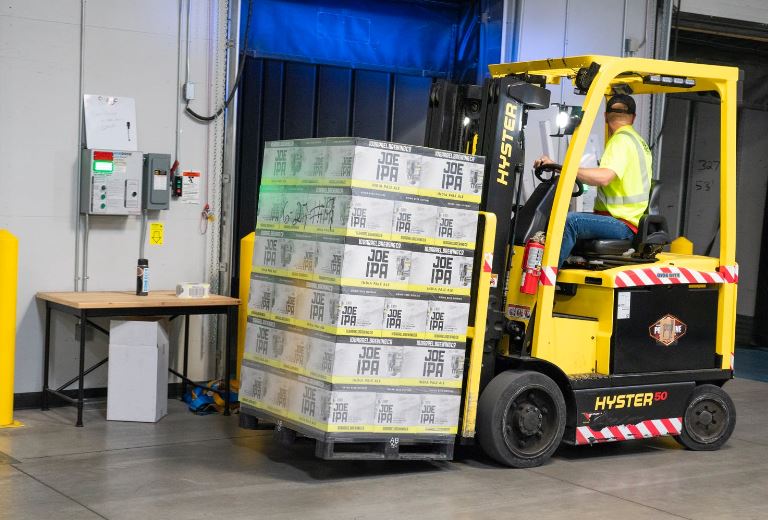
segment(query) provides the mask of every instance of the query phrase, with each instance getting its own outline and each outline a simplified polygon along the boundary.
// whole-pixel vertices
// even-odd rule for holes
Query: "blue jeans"
[[[562,268],[565,261],[570,255],[577,239],[606,239],[629,240],[634,238],[634,232],[623,222],[610,216],[587,213],[569,212],[567,217],[562,242],[558,267]]]

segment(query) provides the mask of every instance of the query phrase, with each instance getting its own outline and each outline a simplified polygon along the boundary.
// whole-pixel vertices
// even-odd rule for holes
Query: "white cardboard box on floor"
[[[110,325],[110,334],[108,375],[107,420],[123,421],[156,422],[167,414],[168,388],[168,373],[169,339],[163,320],[111,320]]]

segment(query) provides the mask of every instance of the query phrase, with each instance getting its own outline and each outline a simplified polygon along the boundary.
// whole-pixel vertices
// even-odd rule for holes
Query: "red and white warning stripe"
[[[558,268],[554,267],[548,267],[544,266],[546,267],[542,267],[540,279],[540,284],[543,285],[554,286],[556,283]]]
[[[606,427],[600,430],[594,430],[587,426],[581,426],[576,428],[576,434],[575,443],[579,445],[648,438],[666,435],[679,435],[682,430],[682,417],[674,418],[648,420],[635,424],[612,426]]]
[[[656,285],[687,284],[713,284],[738,283],[738,266],[722,266],[718,272],[709,272],[669,266],[626,270],[617,272],[615,276],[615,286],[620,287],[630,287]]]
[[[738,265],[734,265],[730,266],[720,266],[719,271],[726,283],[738,283],[738,272],[739,270]]]

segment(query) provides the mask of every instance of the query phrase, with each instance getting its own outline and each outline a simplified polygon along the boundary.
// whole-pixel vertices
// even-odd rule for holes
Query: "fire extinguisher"
[[[541,270],[544,247],[544,233],[538,232],[528,240],[525,247],[522,265],[522,272],[520,288],[520,293],[535,295],[541,274]]]

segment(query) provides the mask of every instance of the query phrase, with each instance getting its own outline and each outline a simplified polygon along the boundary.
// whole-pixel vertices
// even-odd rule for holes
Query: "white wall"
[[[681,11],[691,13],[755,22],[764,24],[768,23],[768,3],[763,0],[681,0]]]
[[[655,18],[655,1],[629,0],[625,2],[613,0],[517,0],[518,24],[518,41],[509,43],[516,46],[517,55],[513,57],[517,62],[566,56],[593,55],[622,56],[624,38],[631,38],[633,43],[632,49],[637,57],[651,57],[652,53],[653,34],[650,30]],[[543,147],[540,137],[539,121],[547,120],[554,121],[555,109],[529,112],[529,121],[526,133],[526,172],[530,171],[533,161],[542,153]],[[551,102],[581,105],[585,97],[574,94],[571,84],[565,82],[560,86],[549,86],[552,93]],[[635,126],[647,139],[649,119],[649,103],[645,96],[636,96],[638,117]],[[597,120],[594,125],[587,151],[594,150],[598,156],[602,154],[604,139],[604,126]],[[563,160],[567,146],[565,138],[552,138],[555,148],[559,153],[555,160]],[[531,176],[525,175],[526,190],[532,190]],[[591,197],[585,195],[584,199],[593,199],[594,192]],[[509,8],[507,12],[514,13],[514,9]]]
[[[19,277],[15,391],[36,392],[42,387],[43,309],[34,296],[37,291],[70,291],[74,289],[75,227],[78,206],[76,161],[78,152],[80,0],[0,0],[0,228],[7,228],[19,238]],[[174,154],[176,107],[178,0],[101,0],[86,2],[84,80],[84,93],[130,96],[136,99],[139,150]],[[181,280],[202,280],[205,276],[206,237],[199,233],[200,206],[173,202],[170,210],[153,217],[165,223],[165,244],[161,247],[147,246],[152,288],[173,288]],[[135,265],[139,254],[140,224],[139,217],[93,217],[90,239],[88,290],[131,290],[135,288]],[[210,55],[211,21],[218,0],[193,1],[190,27],[193,80],[197,82],[197,112],[209,111]],[[179,159],[184,170],[203,171],[203,187],[207,173],[209,128],[182,117]],[[55,385],[69,379],[76,372],[77,346],[74,339],[74,318],[58,316],[53,320]],[[193,322],[191,361],[195,377],[207,376],[208,354],[199,345],[200,326],[198,321]],[[87,347],[87,362],[98,360],[106,354],[106,342],[98,336]],[[107,372],[103,367],[89,376],[87,386],[104,386]]]

